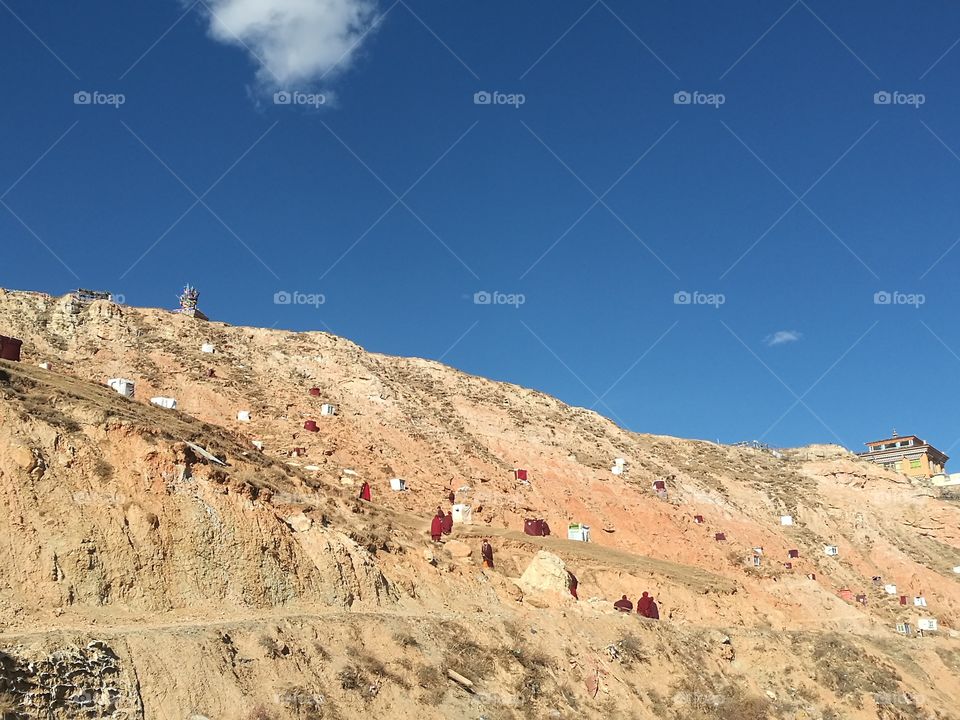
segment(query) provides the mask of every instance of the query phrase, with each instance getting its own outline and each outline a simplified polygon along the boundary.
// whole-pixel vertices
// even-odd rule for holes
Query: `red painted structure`
[[[791,549],[788,553],[789,558],[799,558],[799,551],[795,549]]]
[[[725,541],[726,539],[725,533],[716,533],[715,536],[715,540],[719,542],[720,541]]]
[[[528,474],[526,469],[516,469],[514,471],[515,479],[519,481],[528,481]]]
[[[702,515],[694,515],[694,520],[696,524],[702,524],[704,523],[704,519]]]
[[[304,429],[311,432],[318,432],[319,429],[315,420],[308,420],[304,422]]]
[[[16,338],[0,335],[0,359],[8,360],[12,361],[19,362],[21,358],[21,353],[22,341]]]
[[[321,393],[320,389],[315,387],[309,389],[309,394],[314,397],[319,397]]]

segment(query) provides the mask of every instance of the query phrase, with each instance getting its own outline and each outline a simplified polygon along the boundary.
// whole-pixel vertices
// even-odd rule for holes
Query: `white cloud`
[[[258,66],[257,80],[266,89],[291,89],[316,83],[329,74],[345,70],[353,60],[360,46],[376,23],[376,0],[206,0],[210,34],[216,41],[244,48]]]
[[[781,330],[767,336],[763,341],[769,346],[776,346],[799,341],[802,337],[802,333],[792,330]]]

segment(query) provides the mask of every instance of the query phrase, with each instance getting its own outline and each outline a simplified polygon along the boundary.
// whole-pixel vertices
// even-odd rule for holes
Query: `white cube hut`
[[[401,478],[393,478],[388,482],[390,482],[391,490],[395,492],[399,492],[407,490],[406,481]]]
[[[461,503],[452,505],[451,510],[452,519],[454,524],[472,524],[472,510],[470,506]]]
[[[320,412],[321,416],[331,416],[336,415],[337,409],[336,405],[325,403],[321,405]]]
[[[914,606],[921,607],[927,607],[927,602],[924,596],[915,596],[913,602]]]
[[[251,422],[251,415],[250,411],[244,410],[238,412],[237,416],[237,420],[241,422]]]
[[[215,345],[208,343],[203,343],[200,350],[204,353],[211,354],[215,352]]]
[[[824,550],[824,554],[828,556],[837,556],[839,553],[839,549],[837,546],[829,545],[830,546],[825,546]]]
[[[917,620],[917,627],[919,630],[936,632],[938,629],[938,620],[933,618],[923,618]]]
[[[49,370],[52,368],[51,367],[50,363],[46,362],[42,362],[40,363],[39,363],[38,367],[44,370]]]
[[[887,595],[897,595],[897,586],[892,584],[888,584],[883,587]]]
[[[120,378],[113,378],[108,381],[108,385],[119,394],[130,398],[134,397],[135,391],[135,383],[131,380]]]
[[[780,522],[781,526],[793,526],[793,520],[792,516],[788,515],[783,515],[785,516],[780,516]]]
[[[177,403],[176,399],[168,397],[153,397],[150,402],[154,405],[167,409],[177,409]]]
[[[583,542],[590,542],[590,526],[580,523],[570,523],[568,526],[568,540],[571,540]]]

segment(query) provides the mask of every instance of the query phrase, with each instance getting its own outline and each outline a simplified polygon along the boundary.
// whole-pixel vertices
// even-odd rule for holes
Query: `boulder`
[[[287,524],[296,532],[307,532],[312,526],[312,520],[303,513],[298,513],[288,517],[286,520]]]
[[[467,543],[457,540],[450,540],[444,545],[452,557],[456,559],[464,559],[469,558],[472,554],[473,550]]]
[[[547,551],[541,550],[535,556],[519,579],[518,584],[525,593],[556,593],[570,598],[569,587],[569,574],[562,559]]]

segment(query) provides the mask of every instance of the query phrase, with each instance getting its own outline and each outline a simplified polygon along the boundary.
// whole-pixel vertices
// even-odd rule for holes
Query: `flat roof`
[[[903,435],[879,440],[871,441],[863,444],[870,445],[894,441],[898,441],[914,439],[919,440],[923,443],[924,441],[917,436],[911,435]]]

